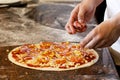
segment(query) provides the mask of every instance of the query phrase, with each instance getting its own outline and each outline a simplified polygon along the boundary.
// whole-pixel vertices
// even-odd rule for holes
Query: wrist
[[[102,3],[104,1],[102,0],[84,0],[81,2],[89,5],[90,4],[94,6],[95,7],[96,7]]]
[[[96,5],[96,7],[100,5],[104,0],[94,0]]]
[[[120,13],[114,16],[114,17],[110,19],[111,21],[111,23],[113,23],[115,29],[116,27],[118,29],[117,32],[120,36]]]

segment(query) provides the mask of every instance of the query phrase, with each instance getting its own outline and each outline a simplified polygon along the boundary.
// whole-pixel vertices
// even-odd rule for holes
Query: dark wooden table
[[[92,66],[85,68],[75,70],[58,72],[47,71],[43,71],[35,70],[30,69],[18,66],[12,63],[8,60],[8,55],[9,51],[15,47],[17,46],[7,46],[5,47],[0,47],[0,80],[119,80],[118,74],[116,70],[115,66],[110,54],[109,53],[108,49],[104,48],[106,49],[101,49],[97,50],[98,53],[100,57],[98,62]]]

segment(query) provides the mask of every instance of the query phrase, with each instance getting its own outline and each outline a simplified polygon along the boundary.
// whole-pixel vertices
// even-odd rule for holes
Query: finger
[[[78,19],[77,18],[77,17],[79,9],[79,5],[77,5],[72,11],[70,16],[69,21],[71,24]]]
[[[91,36],[93,35],[91,31],[80,43],[81,47],[83,47],[83,48],[91,41],[93,37]]]
[[[85,32],[87,29],[87,27],[84,27],[81,31],[81,32]]]
[[[97,37],[96,30],[97,29],[93,29],[90,33],[88,33],[86,37],[80,42],[81,46],[81,47],[85,48],[84,47],[88,48],[86,47],[91,48],[95,46],[95,43],[96,45],[98,41],[99,42],[102,38],[98,36]]]
[[[81,24],[77,21],[75,21],[73,25],[74,25],[75,28],[78,28],[82,29],[82,28]]]
[[[80,23],[77,21],[75,21],[73,25],[76,31],[77,32],[81,32],[79,33],[86,31],[87,27],[85,24]]]
[[[111,41],[107,41],[102,44],[104,45],[100,45],[99,48],[109,47],[115,42]]]
[[[75,34],[76,32],[76,31],[73,26],[74,25],[69,25],[69,27],[71,31],[72,34]]]
[[[73,34],[72,33],[70,29],[68,24],[66,24],[65,28],[69,34]]]
[[[104,40],[102,41],[97,44],[96,44],[95,48],[101,48],[105,47],[106,43]]]
[[[85,48],[95,48],[95,47],[100,41],[100,39],[95,38],[91,38],[93,39],[87,44],[86,44]]]
[[[75,34],[76,32],[76,31],[72,25],[73,24],[67,23],[65,27],[65,28],[69,34]]]
[[[76,30],[74,28],[74,24],[73,26],[74,22],[75,21],[77,16],[76,16],[78,13],[78,6],[76,6],[71,13],[71,15],[69,21],[69,27],[68,27],[71,33],[74,34],[76,33]]]
[[[80,23],[84,23],[85,10],[84,10],[81,8],[79,8],[78,16],[78,20]]]

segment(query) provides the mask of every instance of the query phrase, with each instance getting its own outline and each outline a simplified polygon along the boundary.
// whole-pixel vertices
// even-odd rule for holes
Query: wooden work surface
[[[99,56],[99,61],[95,64],[92,66],[85,68],[75,70],[67,71],[63,71],[59,72],[61,71],[56,72],[48,71],[42,71],[30,69],[22,67],[19,66],[12,63],[8,60],[8,55],[9,51],[16,47],[17,46],[7,46],[5,47],[0,47],[0,80],[119,80],[118,74],[117,74],[115,66],[113,61],[107,49],[105,48],[106,49],[101,49],[97,50],[98,53],[100,57]]]
[[[119,80],[118,74],[117,74],[114,63],[109,52],[105,47],[105,49],[97,50],[100,56],[99,60],[97,63],[90,67],[80,69],[69,71],[56,72],[42,71],[34,70],[21,67],[16,65],[12,63],[8,60],[8,54],[11,49],[15,48],[16,47],[11,45],[20,45],[26,43],[37,43],[43,40],[52,41],[63,41],[80,42],[90,30],[91,31],[94,26],[90,25],[89,26],[86,32],[78,34],[72,35],[67,34],[67,33],[64,29],[65,24],[66,24],[69,17],[70,13],[74,7],[73,4],[75,5],[75,3],[69,4],[59,3],[49,4],[42,4],[42,3],[38,6],[19,8],[12,8],[14,7],[8,8],[1,8],[0,11],[0,37],[0,46],[7,46],[5,47],[0,47],[0,80]],[[92,20],[88,23],[91,24],[95,24],[95,22],[96,21]],[[47,26],[49,27],[44,27]]]

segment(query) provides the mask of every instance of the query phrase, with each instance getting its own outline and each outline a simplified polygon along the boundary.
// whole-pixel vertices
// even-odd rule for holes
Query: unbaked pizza
[[[37,44],[27,44],[14,48],[8,55],[9,60],[15,64],[24,67],[38,70],[51,71],[61,71],[77,69],[87,67],[92,65],[98,61],[99,57],[98,53],[95,50],[91,49],[85,49],[80,47],[80,44],[76,43],[64,42],[48,42],[44,41],[46,42],[41,42]]]

